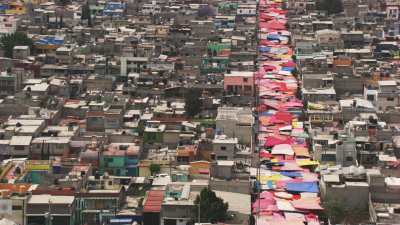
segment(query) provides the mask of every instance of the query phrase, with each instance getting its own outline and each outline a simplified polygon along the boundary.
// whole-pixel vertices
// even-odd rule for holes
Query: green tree
[[[25,33],[17,32],[16,33],[5,35],[0,38],[0,46],[1,48],[4,52],[4,56],[10,58],[14,57],[13,56],[13,48],[16,46],[27,46],[31,49],[33,45],[33,43],[32,39],[28,37]]]
[[[329,219],[332,224],[358,224],[368,220],[368,213],[367,209],[365,209],[358,207],[354,207],[345,203],[345,201],[337,199],[330,198],[323,201],[323,206],[324,210],[320,214],[319,216],[321,220],[325,220]]]
[[[151,164],[150,167],[150,171],[152,176],[159,173],[161,170],[161,166],[158,164]]]
[[[195,89],[190,89],[192,90],[188,90],[185,95],[185,109],[186,113],[189,117],[193,117],[201,112],[202,100],[201,102],[200,96],[201,98],[201,93],[199,90]]]
[[[68,4],[72,2],[69,0],[59,0],[58,3],[59,5],[64,6],[68,5]]]
[[[210,223],[223,222],[227,219],[228,213],[227,215],[227,211],[229,207],[228,203],[224,202],[221,198],[217,197],[214,191],[213,191],[209,188],[204,188],[196,198],[195,200],[196,210],[195,208],[196,219],[199,218],[199,212],[200,210],[200,216],[201,223],[202,222],[206,222]]]
[[[81,20],[88,20],[88,26],[91,27],[92,27],[92,18],[90,10],[89,2],[87,1],[81,8]]]
[[[342,0],[317,0],[317,8],[318,10],[322,10],[327,11],[328,14],[335,14],[339,13],[343,11],[343,4]]]

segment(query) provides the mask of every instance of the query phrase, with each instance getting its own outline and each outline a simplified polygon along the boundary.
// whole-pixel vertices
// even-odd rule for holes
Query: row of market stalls
[[[298,82],[295,76],[296,64],[293,60],[293,50],[290,45],[290,38],[291,34],[286,27],[287,20],[286,16],[287,11],[282,8],[283,4],[282,0],[259,0],[259,31],[258,62],[259,68],[255,75],[255,81],[258,88],[258,102],[257,109],[259,121],[259,130],[257,134],[259,148],[260,166],[251,171],[252,177],[256,178],[254,189],[257,194],[252,203],[252,212],[257,225],[266,225],[281,224],[290,225],[319,224],[318,214],[322,209],[319,194],[318,175],[313,172],[318,163],[312,160],[307,145],[308,135],[305,131],[303,122],[298,119],[303,109],[303,102],[295,97],[298,89]]]

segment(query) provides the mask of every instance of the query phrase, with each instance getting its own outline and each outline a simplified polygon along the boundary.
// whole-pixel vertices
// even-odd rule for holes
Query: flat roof
[[[232,166],[234,165],[234,161],[226,160],[218,160],[217,163],[218,166]]]
[[[254,76],[254,72],[250,71],[232,71],[229,73],[225,73],[224,76],[227,77],[235,76],[246,77],[252,77]]]
[[[32,143],[36,143],[39,144],[44,142],[45,143],[65,144],[69,143],[71,139],[71,137],[38,137],[34,139],[33,138]]]
[[[337,174],[325,174],[327,175],[323,175],[323,180],[326,182],[339,183],[340,181],[339,175]]]
[[[12,136],[10,142],[10,146],[29,146],[31,142],[32,138],[32,136]]]
[[[397,84],[398,83],[394,80],[381,80],[383,81],[378,81],[379,86],[396,86]]]
[[[217,196],[221,198],[229,204],[229,211],[231,211],[238,212],[243,214],[250,215],[251,203],[250,201],[251,199],[250,195],[246,194],[237,193],[231,192],[219,191],[215,191],[216,195]]]
[[[28,200],[28,204],[50,204],[48,203],[55,204],[71,204],[74,202],[75,198],[74,196],[54,196],[47,194],[43,194],[39,195],[32,195],[30,199]]]

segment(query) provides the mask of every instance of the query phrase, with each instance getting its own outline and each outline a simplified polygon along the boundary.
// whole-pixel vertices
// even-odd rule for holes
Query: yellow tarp
[[[296,160],[297,164],[300,166],[318,166],[319,164],[319,162],[307,159],[303,159],[305,160]]]

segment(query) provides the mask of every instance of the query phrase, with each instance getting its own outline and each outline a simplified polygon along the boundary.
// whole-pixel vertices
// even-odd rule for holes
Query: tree
[[[81,8],[81,20],[88,20],[88,26],[91,27],[92,27],[92,19],[90,9],[89,3],[87,0],[86,4],[84,4]]]
[[[70,3],[72,2],[69,0],[59,0],[58,2],[61,6],[65,6],[69,4]]]
[[[190,89],[192,90],[188,90],[185,95],[185,109],[186,113],[189,117],[193,117],[201,112],[202,100],[201,102],[200,96],[201,98],[201,93],[199,90],[195,89]]]
[[[322,10],[327,11],[328,14],[335,14],[339,13],[343,11],[343,4],[342,0],[318,0],[317,3],[317,8],[318,10]]]
[[[201,6],[198,10],[198,17],[203,18],[211,17],[215,15],[215,11],[214,10],[211,6],[207,5],[203,5],[205,6]]]
[[[332,224],[341,224],[339,223],[348,224],[358,224],[368,219],[368,213],[367,209],[359,208],[361,207],[356,207],[346,204],[344,200],[328,198],[323,201],[323,206],[324,210],[320,213],[319,217],[321,220],[325,220],[329,219]]]
[[[10,58],[14,57],[13,56],[13,50],[15,46],[27,46],[31,49],[33,45],[33,43],[32,39],[28,37],[25,33],[17,32],[16,33],[10,34],[5,35],[0,38],[0,46],[1,48],[4,52],[4,56]]]
[[[161,170],[161,166],[158,164],[151,164],[150,167],[150,171],[152,176],[159,173]]]
[[[227,211],[229,207],[228,203],[224,202],[221,198],[217,197],[214,191],[213,191],[209,188],[204,188],[196,198],[194,203],[197,206],[195,210],[196,218],[198,218],[199,216],[199,212],[200,210],[200,219],[201,222],[206,222],[210,223],[223,222],[227,219],[228,213],[227,215]]]

